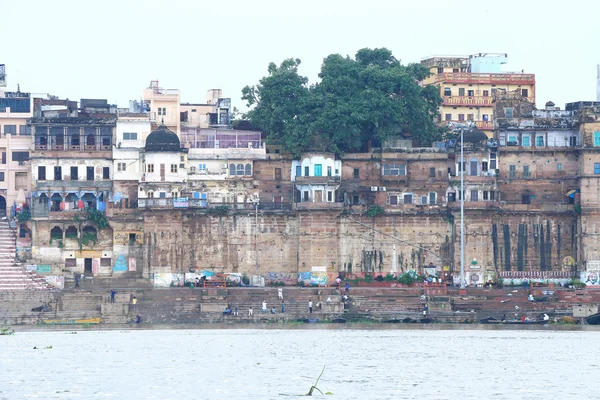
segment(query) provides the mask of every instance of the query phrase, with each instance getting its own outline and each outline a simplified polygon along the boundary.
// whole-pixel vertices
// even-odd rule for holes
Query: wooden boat
[[[587,324],[592,325],[600,325],[600,313],[596,313],[587,317],[585,320],[586,320]]]
[[[400,323],[403,321],[395,318],[391,319],[389,319],[381,321],[384,323]]]
[[[342,318],[336,318],[331,321],[334,323],[346,323],[347,321],[346,319]]]
[[[417,323],[417,320],[415,320],[411,318],[407,317],[402,320],[403,323]]]
[[[424,324],[434,323],[433,322],[435,321],[431,318],[423,318],[419,320],[419,323]]]

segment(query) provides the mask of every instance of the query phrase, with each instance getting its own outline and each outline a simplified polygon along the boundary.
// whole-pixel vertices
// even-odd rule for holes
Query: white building
[[[340,160],[335,160],[334,154],[319,154],[307,153],[302,155],[301,160],[296,160],[292,161],[291,180],[295,183],[297,203],[332,203],[336,202],[336,193],[340,186],[341,168],[342,165]]]

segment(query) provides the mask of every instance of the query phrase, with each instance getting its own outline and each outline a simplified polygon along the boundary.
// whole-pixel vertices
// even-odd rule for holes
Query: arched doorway
[[[6,215],[6,201],[5,197],[1,196],[0,197],[0,217],[5,217]]]

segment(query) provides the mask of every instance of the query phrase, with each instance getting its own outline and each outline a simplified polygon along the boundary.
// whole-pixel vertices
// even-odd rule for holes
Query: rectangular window
[[[465,96],[465,89],[463,88],[459,88],[459,96]]]
[[[122,163],[121,162],[117,163],[117,171],[120,172],[125,172],[126,170],[126,163]]]
[[[87,168],[86,166],[86,179],[89,181],[93,181],[94,179],[94,167],[92,167],[88,166]]]
[[[31,127],[26,125],[20,125],[19,128],[19,135],[23,136],[27,136],[31,135]]]
[[[159,194],[159,198],[166,198],[166,192],[160,192]]]
[[[1,161],[2,164],[6,164],[6,152],[2,152]]]
[[[513,108],[506,108],[504,109],[505,113],[505,117],[508,118],[513,118]]]
[[[557,169],[558,171],[562,171],[562,163],[558,163],[557,165]]]
[[[314,167],[314,175],[315,177],[319,177],[322,176],[322,165],[320,164],[315,164]]]
[[[328,202],[332,202],[333,200],[333,193],[332,191],[328,191],[327,194],[327,200]]]
[[[594,163],[594,174],[600,174],[600,163]]]
[[[14,151],[16,152],[12,152],[12,161],[15,161],[19,163],[19,165],[24,165],[25,161],[29,160],[29,155],[31,154],[27,151]]]
[[[471,199],[469,200],[474,201],[478,201],[478,190],[471,190]]]
[[[137,140],[137,132],[124,132],[123,135],[123,140]]]
[[[542,136],[537,136],[536,139],[536,147],[543,147],[544,145],[544,137]]]
[[[445,120],[447,121],[451,121],[452,119],[452,114],[445,114]]]
[[[108,167],[103,167],[103,179],[108,180],[106,179],[110,179],[110,168]]]
[[[353,203],[354,205],[358,205],[359,203],[359,196],[357,195],[353,195]]]
[[[526,147],[530,147],[531,146],[530,137],[528,136],[522,136],[522,146]]]
[[[528,194],[523,194],[522,197],[522,204],[531,204],[531,196]]]
[[[451,88],[446,87],[445,89],[444,87],[444,96],[448,96],[446,97],[452,96],[451,92]]]
[[[496,197],[495,193],[497,192],[493,191],[490,191],[489,194],[489,200],[491,201],[495,201],[495,197]]]
[[[463,114],[458,114],[458,120],[460,121],[464,121],[465,119],[465,115]]]
[[[482,121],[487,122],[489,119],[488,114],[482,114]]]
[[[78,179],[78,167],[76,166],[71,166],[70,169],[70,179],[74,181],[77,181]]]
[[[61,181],[62,179],[62,167],[60,166],[55,166],[54,169],[54,180],[57,181]]]
[[[436,174],[436,169],[434,167],[430,167],[429,170],[429,177],[431,178],[435,178]]]
[[[176,173],[178,172],[178,168],[177,164],[172,164],[171,163],[170,168],[171,173]]]
[[[303,194],[303,202],[305,202],[309,201],[309,193],[308,191],[304,191]]]
[[[5,174],[4,172],[0,172],[0,181],[4,182],[5,178]]]
[[[509,178],[516,178],[516,165],[510,165],[509,168]]]
[[[483,95],[484,97],[488,97],[489,95],[489,90],[483,90]]]
[[[487,161],[483,161],[482,164],[482,171],[487,172],[488,170],[488,163]]]
[[[487,201],[489,199],[488,192],[489,191],[483,191],[483,200]]]
[[[404,204],[412,204],[413,202],[413,195],[411,194],[404,194],[403,199]]]
[[[511,145],[515,146],[518,145],[517,136],[509,136],[507,145]]]
[[[333,167],[329,166],[327,168],[327,176],[330,177],[332,176],[332,168]]]
[[[600,147],[600,131],[595,131],[594,134],[593,139],[593,143],[594,147]]]
[[[355,179],[359,179],[360,175],[360,173],[359,168],[354,168],[353,173],[353,178]]]
[[[528,89],[522,89],[521,91],[521,95],[524,97],[528,97]]]
[[[423,205],[427,205],[428,196],[424,195],[422,196],[421,197],[421,203],[419,204]]]
[[[308,177],[309,175],[309,168],[307,165],[305,168],[305,174],[304,176]]]
[[[431,205],[435,205],[436,203],[436,193],[434,192],[430,192],[429,195],[429,204]]]
[[[530,173],[529,166],[525,165],[523,167],[523,178],[530,178]]]
[[[299,177],[302,176],[301,170],[301,166],[296,166],[296,171],[295,175]]]
[[[16,134],[16,125],[4,125],[4,133],[7,134]]]
[[[572,147],[577,146],[577,137],[573,136],[571,137],[569,137],[569,145]]]
[[[437,70],[437,74],[442,74],[444,71],[443,67],[438,67]]]
[[[46,179],[46,167],[44,166],[38,166],[38,175],[37,179],[40,181],[45,181]]]
[[[152,164],[148,164],[147,167],[147,172],[150,173],[154,173],[154,165]]]
[[[281,180],[282,178],[282,169],[280,168],[275,168],[274,171],[274,179],[277,180]]]
[[[398,205],[398,196],[394,195],[390,195],[389,198],[389,204],[392,205]]]
[[[468,90],[467,92],[467,96],[471,97],[474,96],[474,91],[472,90]]]
[[[199,164],[198,169],[200,173],[205,174],[207,170],[207,165],[205,164]]]

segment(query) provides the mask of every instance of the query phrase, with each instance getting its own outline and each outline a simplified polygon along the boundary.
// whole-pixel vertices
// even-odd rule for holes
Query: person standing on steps
[[[308,307],[309,305],[309,313],[312,314],[313,310],[313,304],[312,300],[309,300]]]
[[[283,300],[283,290],[280,286],[280,288],[278,288],[278,298],[281,300]]]
[[[262,305],[262,313],[267,313],[267,304],[265,300],[263,300]]]
[[[281,306],[281,313],[284,313],[285,305],[284,307],[284,302],[282,299]]]
[[[350,286],[348,282],[346,282],[345,285],[345,293],[348,294],[349,294]]]
[[[75,288],[79,288],[79,277],[76,273],[75,278]]]
[[[251,307],[249,307],[248,314],[249,317],[253,316],[253,308]]]
[[[136,296],[133,296],[132,303],[132,308],[134,311],[137,310],[137,300]]]
[[[112,290],[111,288],[110,297],[111,301],[109,302],[114,303],[115,303],[115,298],[116,292],[114,288]]]

